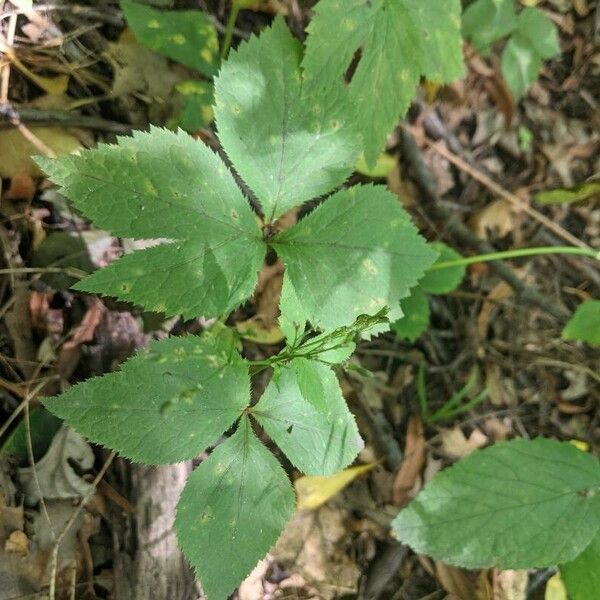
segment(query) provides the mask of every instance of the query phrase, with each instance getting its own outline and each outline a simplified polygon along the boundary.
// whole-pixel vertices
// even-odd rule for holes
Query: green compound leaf
[[[257,196],[269,221],[309,199],[324,194],[344,181],[352,172],[360,149],[357,137],[349,126],[352,120],[341,84],[317,96],[309,97],[304,90],[300,68],[302,45],[293,38],[282,19],[276,19],[272,27],[231,53],[215,82],[216,120],[220,140],[238,172]]]
[[[230,336],[209,332],[200,337],[194,336],[168,339],[152,343],[148,348],[127,361],[119,372],[92,379],[74,386],[60,396],[43,400],[47,409],[92,441],[116,450],[124,456],[136,461],[149,464],[161,464],[177,462],[195,457],[232,425],[250,401],[248,365],[239,355]]]
[[[178,503],[175,527],[180,546],[200,579],[209,600],[226,600],[236,587],[273,545],[294,512],[295,502],[293,490],[285,473],[275,458],[254,435],[248,420],[244,418],[235,434],[219,446],[190,476]]]
[[[322,88],[334,82],[342,82],[358,49],[363,52],[349,87],[349,94],[361,125],[365,146],[365,158],[370,166],[374,165],[384,145],[385,137],[408,109],[421,76],[437,82],[447,82],[461,77],[464,72],[460,26],[461,5],[459,0],[446,0],[442,9],[438,0],[321,0],[315,8],[315,14],[308,28],[309,35],[303,64],[310,87]]]
[[[589,600],[596,597],[600,588],[600,534],[596,534],[590,545],[574,560],[560,566],[561,575],[571,600]]]
[[[507,441],[474,453],[437,475],[393,522],[393,528],[399,540],[411,546],[416,552],[430,555],[437,560],[467,568],[483,568],[518,569],[550,567],[573,559],[587,547],[600,527],[600,466],[595,458],[576,449],[573,445],[545,439]]]
[[[436,295],[449,293],[455,290],[460,284],[465,275],[466,267],[462,265],[439,269],[429,269],[419,283],[419,285],[425,292]],[[433,267],[437,264],[453,261],[462,258],[460,254],[445,244],[440,242],[435,242],[430,245],[440,254]]]
[[[404,316],[400,319],[391,324],[391,328],[398,337],[412,342],[419,338],[422,333],[428,328],[430,321],[430,312],[429,299],[420,286],[411,289],[411,295],[399,301]]]
[[[514,0],[475,0],[465,11],[462,18],[462,29],[466,38],[470,40],[477,49],[484,53],[488,53],[491,45],[495,42],[509,35],[515,28],[517,24],[517,16]]]
[[[582,341],[596,346],[600,346],[600,300],[591,300],[582,303],[577,308],[574,314],[567,323],[562,332],[562,337],[567,340]]]
[[[112,296],[141,305],[148,310],[191,318],[199,316],[214,317],[227,313],[248,298],[253,292],[266,250],[255,216],[224,164],[211,150],[185,133],[154,128],[148,133],[137,132],[130,138],[119,138],[119,145],[101,145],[78,156],[68,155],[55,160],[38,158],[38,162],[76,207],[99,227],[122,237],[168,239],[172,242],[129,255],[77,283],[75,289]]]
[[[303,311],[303,319],[324,330],[350,325],[362,314],[373,315],[386,306],[391,307],[388,317],[393,321],[402,315],[398,300],[407,296],[437,255],[420,236],[396,197],[382,187],[367,185],[354,187],[336,193],[296,225],[276,236],[272,245],[285,264],[284,292],[289,285],[297,298],[302,298],[302,304],[294,303],[295,314],[292,320],[297,321],[299,317],[298,311]]]
[[[502,55],[501,67],[503,75],[508,85],[517,99],[521,98],[530,86],[537,78],[541,69],[543,60],[551,58],[559,53],[559,45],[555,25],[538,9],[527,7],[519,15],[516,28],[505,48]]]
[[[354,419],[347,407],[336,376],[327,365],[304,359],[294,359],[286,366],[276,370],[268,387],[252,413],[268,434],[298,469],[309,475],[331,475],[343,469],[352,462],[363,445]]]
[[[216,74],[219,60],[218,53],[218,39],[215,27],[203,12],[196,10],[160,10],[129,0],[121,0],[121,7],[129,26],[133,31],[139,42],[152,50],[189,67],[209,77]]]

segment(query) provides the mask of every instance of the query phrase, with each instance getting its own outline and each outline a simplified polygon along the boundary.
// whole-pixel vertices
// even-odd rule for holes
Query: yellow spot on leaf
[[[578,449],[583,452],[588,452],[589,450],[589,444],[584,441],[576,439],[569,440],[569,442]]]

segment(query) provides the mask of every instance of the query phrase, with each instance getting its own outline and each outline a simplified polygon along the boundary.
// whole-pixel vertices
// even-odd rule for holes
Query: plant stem
[[[239,0],[233,0],[231,9],[226,25],[225,35],[221,52],[221,61],[226,59],[231,45],[235,23],[241,8]]]
[[[600,261],[600,252],[596,250],[592,249],[569,246],[548,246],[544,247],[524,248],[478,255],[449,261],[444,261],[434,264],[429,270],[433,271],[485,262],[532,256],[559,254],[566,254],[590,257]]]

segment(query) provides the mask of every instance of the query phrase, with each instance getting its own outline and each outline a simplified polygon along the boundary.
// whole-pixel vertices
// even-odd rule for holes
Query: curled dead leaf
[[[402,507],[409,503],[412,497],[411,493],[425,464],[427,454],[426,445],[421,418],[417,414],[410,417],[408,424],[403,459],[395,477],[393,485],[393,500],[395,505]]]

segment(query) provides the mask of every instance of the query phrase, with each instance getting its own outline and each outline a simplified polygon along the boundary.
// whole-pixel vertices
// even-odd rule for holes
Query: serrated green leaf
[[[177,462],[194,457],[217,439],[240,415],[250,400],[248,365],[238,354],[230,337],[224,333],[214,334],[208,332],[201,337],[193,336],[167,339],[152,343],[148,348],[127,361],[118,372],[95,378],[76,385],[60,396],[43,400],[47,409],[92,441],[114,449],[130,459],[147,464],[160,464]]]
[[[236,587],[276,541],[294,511],[295,500],[293,490],[285,473],[275,458],[254,435],[248,420],[244,418],[235,434],[219,446],[189,477],[178,504],[175,526],[180,546],[196,573],[209,600],[226,600]]]
[[[514,0],[475,0],[465,11],[462,18],[462,29],[466,38],[470,40],[479,51],[486,53],[492,44],[510,34],[515,28],[517,24],[517,17]]]
[[[549,59],[555,56],[560,50],[556,28],[552,21],[547,17],[543,11],[532,7],[526,7],[521,12],[518,17],[517,27],[515,31],[515,35],[525,38],[528,42],[533,52],[543,59]]]
[[[49,448],[55,435],[62,425],[62,421],[53,415],[42,406],[38,406],[30,411],[29,433],[34,460],[39,461]],[[0,447],[0,460],[12,460],[20,466],[29,465],[28,448],[28,434],[24,419],[22,419],[8,435]]]
[[[541,69],[542,61],[556,55],[560,51],[555,27],[542,11],[528,6],[519,14],[516,29],[507,44],[502,54],[501,67],[503,75],[509,87],[517,99],[521,98],[530,86],[537,78]]]
[[[596,597],[600,588],[600,534],[596,534],[589,546],[576,558],[572,561],[560,566],[560,573],[571,600],[590,600]]]
[[[350,125],[352,121],[341,86],[330,86],[329,90],[318,96],[306,95],[299,66],[303,48],[292,36],[282,19],[276,19],[272,27],[265,30],[259,38],[253,38],[231,54],[215,82],[216,120],[220,140],[238,172],[257,196],[269,221],[307,200],[324,194],[344,181],[353,170],[359,151],[358,141]]]
[[[61,268],[67,270],[72,269],[80,271],[84,274],[93,272],[96,268],[90,257],[88,247],[81,235],[73,234],[63,231],[53,231],[34,249],[31,259],[31,266],[41,268]],[[41,275],[40,279],[46,284],[56,290],[67,289],[79,280],[65,272],[46,272]]]
[[[246,300],[253,292],[266,250],[253,212],[220,158],[200,142],[183,133],[154,128],[148,133],[137,132],[130,138],[119,138],[119,145],[101,145],[78,156],[65,156],[55,160],[38,158],[39,163],[77,208],[98,226],[120,236],[138,238],[168,238],[176,241],[129,255],[78,283],[75,289],[110,295],[168,315],[182,314],[187,318],[220,316]]]
[[[280,300],[280,310],[279,325],[287,341],[288,345],[293,346],[302,338],[306,328],[306,319],[302,304],[296,295],[295,289],[288,279],[284,277]]]
[[[460,30],[460,0],[446,0],[441,10],[439,0],[322,0],[315,6],[315,13],[309,26],[306,53],[303,63],[309,84],[318,89],[326,88],[333,82],[342,81],[352,62],[356,52],[361,48],[362,54],[349,86],[349,94],[356,111],[357,119],[362,127],[367,163],[372,166],[383,148],[385,137],[409,108],[421,75],[438,82],[447,82],[461,77],[464,71]]]
[[[324,330],[350,325],[362,314],[373,315],[385,307],[391,307],[389,317],[391,321],[401,316],[399,301],[405,296],[436,258],[436,254],[419,235],[395,196],[381,187],[367,185],[355,187],[337,192],[296,225],[276,236],[272,245],[285,264],[284,289],[286,285],[293,287],[295,295],[303,301],[295,306],[303,311],[305,320]]]
[[[575,312],[565,326],[562,332],[562,337],[567,340],[582,341],[596,346],[600,346],[600,300],[591,300],[582,303],[577,308]]]
[[[411,290],[411,294],[399,302],[404,316],[393,323],[390,327],[398,337],[411,341],[415,341],[428,328],[430,321],[430,309],[428,297],[423,291],[421,287],[417,286]]]
[[[336,376],[329,367],[321,363],[304,359],[294,359],[287,365],[277,370],[258,404],[253,408],[252,413],[269,435],[298,469],[308,475],[331,475],[349,465],[363,446],[355,421],[345,402]]]
[[[527,40],[519,36],[514,36],[507,43],[502,54],[501,65],[502,74],[508,86],[513,93],[516,99],[520,99],[525,93],[529,87],[537,78],[542,65],[542,61],[540,57],[533,53]]]
[[[392,525],[399,540],[411,546],[416,552],[427,554],[438,560],[467,568],[485,568],[516,569],[548,567],[574,559],[591,541],[600,527],[600,466],[595,458],[580,451],[570,444],[540,438],[535,440],[516,440],[497,444],[488,449],[477,451],[435,476],[411,504],[396,517]]]
[[[455,266],[442,269],[428,269],[418,285],[426,292],[432,294],[446,294],[455,290],[460,284],[465,274],[466,270],[466,266]],[[454,261],[462,258],[460,254],[445,244],[440,242],[435,242],[430,245],[440,254],[433,267],[439,263]]]
[[[194,69],[207,76],[212,76],[216,74],[219,59],[218,52],[218,39],[215,27],[204,13],[198,10],[160,10],[129,0],[121,0],[120,4],[128,24],[141,44],[156,52]]]

